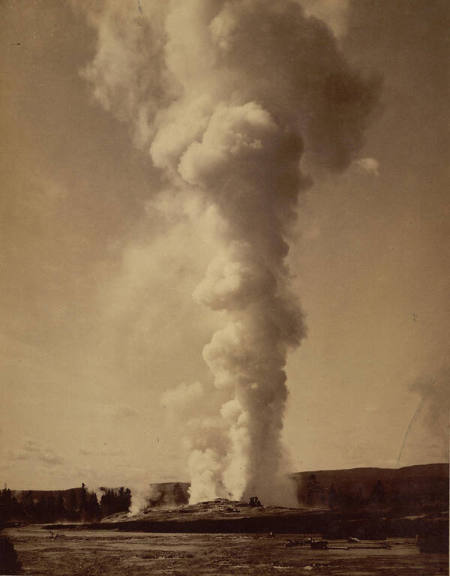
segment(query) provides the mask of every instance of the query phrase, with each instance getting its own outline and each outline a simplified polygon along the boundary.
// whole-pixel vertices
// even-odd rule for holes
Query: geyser
[[[301,173],[300,162],[303,152],[310,168],[344,170],[359,149],[368,116],[377,98],[378,82],[363,79],[345,60],[331,31],[319,20],[305,16],[300,3],[292,0],[162,0],[136,1],[84,3],[90,22],[98,34],[96,54],[84,72],[98,101],[120,119],[130,123],[136,144],[149,150],[153,163],[164,171],[172,186],[187,196],[201,196],[205,206],[214,206],[223,223],[219,231],[222,247],[193,294],[196,300],[224,315],[224,325],[204,348],[203,355],[212,373],[215,387],[195,387],[200,394],[220,394],[224,400],[220,411],[195,420],[190,429],[191,502],[225,496],[237,499],[256,494],[266,503],[277,502],[286,491],[280,467],[282,457],[281,434],[287,394],[285,367],[288,350],[299,345],[305,333],[301,309],[290,288],[287,261],[289,229],[294,220],[298,195],[310,182],[310,177]],[[179,393],[192,394],[185,385]]]

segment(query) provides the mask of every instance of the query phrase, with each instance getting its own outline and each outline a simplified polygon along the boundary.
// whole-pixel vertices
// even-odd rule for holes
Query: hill
[[[448,464],[431,464],[404,467],[399,469],[375,468],[360,468],[341,470],[327,470],[295,473],[291,476],[297,485],[297,495],[299,504],[309,506],[346,507],[366,505],[391,508],[412,512],[429,511],[435,509],[448,509],[449,483],[449,469]]]
[[[447,513],[449,502],[449,472],[447,464],[431,464],[405,467],[400,469],[370,468],[361,468],[342,470],[328,470],[294,473],[291,477],[297,488],[298,507],[302,513],[315,516],[317,512],[330,512],[345,515],[363,514],[386,515],[393,518]],[[129,508],[132,495],[129,489],[122,487],[118,489],[102,488],[100,500],[84,486],[78,488],[56,491],[19,491],[3,490],[0,495],[0,521],[52,522],[62,520],[80,522],[97,521],[119,513],[125,517]],[[215,504],[210,510],[201,505],[189,506],[189,484],[176,482],[150,484],[146,510],[154,521],[173,521],[172,510],[182,518],[217,517],[224,513],[227,519],[232,520],[232,509],[240,518],[257,516],[249,521],[252,525],[261,514],[256,509],[255,514],[243,502],[227,504],[218,509]],[[265,516],[286,516],[286,511],[265,506]],[[288,516],[296,509],[292,509]]]

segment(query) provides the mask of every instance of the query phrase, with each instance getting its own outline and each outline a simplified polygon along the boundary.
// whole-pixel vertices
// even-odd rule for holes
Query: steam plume
[[[154,164],[165,171],[173,187],[203,197],[206,206],[213,204],[224,221],[220,233],[223,248],[210,265],[194,294],[195,299],[214,310],[222,311],[226,322],[205,347],[203,355],[213,375],[215,388],[224,400],[219,414],[207,414],[192,420],[190,442],[191,501],[229,495],[235,498],[257,493],[266,502],[274,501],[282,488],[280,469],[282,454],[280,439],[287,393],[285,367],[288,350],[298,346],[305,333],[301,309],[289,290],[289,271],[286,263],[289,229],[294,219],[298,194],[310,183],[300,170],[300,160],[304,151],[309,165],[332,170],[344,170],[360,147],[367,118],[377,96],[377,82],[363,80],[346,62],[331,31],[319,20],[305,16],[299,3],[289,0],[203,0],[143,1],[141,11],[133,1],[86,4],[88,19],[98,32],[97,52],[83,73],[93,87],[95,98],[107,109],[130,124],[135,142],[149,151]]]
[[[449,436],[450,414],[450,367],[446,364],[444,364],[432,374],[419,378],[411,385],[410,389],[421,397],[420,406],[423,413],[423,421],[433,439],[443,461],[447,461],[449,456]]]

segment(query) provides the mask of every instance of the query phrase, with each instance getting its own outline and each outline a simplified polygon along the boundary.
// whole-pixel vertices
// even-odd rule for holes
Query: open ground
[[[431,576],[448,574],[448,556],[437,554],[421,554],[414,539],[391,539],[386,542],[391,548],[381,548],[379,542],[369,541],[353,544],[343,540],[331,541],[329,550],[312,550],[307,546],[289,546],[288,541],[295,539],[296,535],[216,534],[165,534],[105,531],[71,531],[59,530],[56,534],[38,525],[5,530],[16,548],[25,574],[36,576],[121,576],[125,574],[129,576],[188,576],[228,576],[235,575],[250,576],[316,574],[335,576],[410,575]],[[302,535],[297,538],[302,541],[306,535]]]

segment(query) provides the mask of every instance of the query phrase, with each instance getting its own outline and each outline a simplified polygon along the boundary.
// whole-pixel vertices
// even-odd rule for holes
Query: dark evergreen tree
[[[370,503],[375,505],[379,507],[384,506],[386,498],[385,489],[381,480],[378,480],[373,488],[370,498]]]
[[[317,506],[322,504],[326,504],[326,495],[324,490],[320,483],[318,482],[315,474],[311,474],[308,479],[306,489],[306,504],[309,506]]]
[[[57,519],[59,520],[66,519],[67,517],[67,510],[66,510],[64,497],[62,493],[59,493],[56,502],[56,510],[55,514]]]
[[[331,509],[335,509],[338,505],[338,493],[333,483],[329,488],[328,493],[328,505]]]

